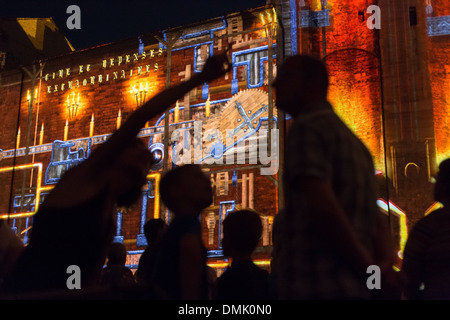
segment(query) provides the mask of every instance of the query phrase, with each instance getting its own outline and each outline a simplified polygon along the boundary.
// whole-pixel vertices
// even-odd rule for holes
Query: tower
[[[383,76],[383,89],[387,169],[388,179],[393,182],[390,186],[390,196],[407,214],[408,227],[412,227],[432,203],[432,189],[431,178],[436,172],[435,138],[433,112],[433,104],[428,66],[426,8],[425,1],[408,1],[404,0],[394,1],[380,0],[379,4],[383,13],[381,22],[380,39]]]

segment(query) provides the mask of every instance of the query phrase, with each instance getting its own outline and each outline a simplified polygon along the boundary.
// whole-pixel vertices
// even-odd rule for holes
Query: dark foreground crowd
[[[168,225],[162,219],[151,219],[144,225],[148,245],[141,257],[135,275],[125,266],[126,250],[122,244],[113,242],[114,229],[114,212],[137,201],[153,160],[147,148],[136,136],[146,122],[161,113],[195,87],[214,80],[231,70],[227,52],[208,59],[201,73],[158,94],[133,113],[121,127],[85,161],[67,172],[47,197],[34,217],[29,245],[24,248],[4,220],[0,220],[0,296],[5,299],[143,299],[166,300],[260,300],[321,299],[334,300],[409,299],[450,299],[450,209],[450,161],[441,162],[435,188],[435,197],[444,207],[420,220],[409,234],[401,271],[394,271],[394,250],[384,214],[380,212],[376,204],[375,171],[369,151],[338,117],[327,100],[328,74],[322,62],[311,57],[299,55],[287,58],[278,70],[273,86],[275,91],[277,108],[291,115],[293,119],[286,142],[284,185],[285,208],[276,215],[273,227],[273,249],[270,273],[253,264],[252,255],[261,237],[262,227],[259,213],[245,209],[230,213],[223,222],[223,251],[233,261],[219,278],[206,262],[206,250],[202,241],[199,214],[212,203],[212,191],[209,179],[198,165],[189,164],[177,167],[165,173],[160,182],[160,198],[174,216]]]

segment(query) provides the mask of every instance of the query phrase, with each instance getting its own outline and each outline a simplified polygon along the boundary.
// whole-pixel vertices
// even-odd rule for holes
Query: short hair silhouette
[[[262,224],[261,219],[258,213],[252,210],[244,209],[245,210],[240,210],[229,213],[223,222],[224,237],[228,237],[227,242],[231,247],[230,249],[248,254],[250,254],[256,249],[262,234]]]
[[[127,253],[126,248],[122,243],[114,242],[109,247],[107,253],[108,262],[106,263],[109,265],[125,265]]]
[[[168,209],[172,211],[176,214],[182,213],[197,214],[202,210],[210,205],[212,201],[212,190],[209,179],[203,172],[199,165],[191,164],[187,164],[175,168],[167,172],[160,180],[160,195],[162,202],[166,205]]]
[[[166,227],[166,223],[163,219],[159,218],[155,218],[147,221],[144,226],[144,234],[148,242],[152,242],[160,237],[161,231],[162,230]]]
[[[277,77],[282,76],[285,74],[291,77],[295,77],[301,80],[305,87],[304,89],[310,89],[319,92],[322,96],[326,97],[327,95],[329,84],[328,70],[324,62],[314,57],[306,55],[295,55],[293,56],[287,57],[278,69]],[[272,86],[276,87],[277,83],[276,78]]]

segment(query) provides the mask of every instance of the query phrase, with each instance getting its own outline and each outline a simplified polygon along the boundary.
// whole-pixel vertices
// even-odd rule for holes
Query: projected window
[[[265,70],[264,67],[268,60],[268,45],[232,53],[233,74],[232,85],[232,95],[238,92],[239,71],[243,72],[243,76],[247,81],[247,88],[254,88],[261,87],[264,83]],[[276,58],[276,54],[273,54],[273,58]],[[275,51],[276,45],[274,45],[274,53]]]
[[[194,68],[195,72],[201,72],[206,61],[212,51],[211,44],[202,44],[204,45],[197,46],[195,49],[195,63]]]

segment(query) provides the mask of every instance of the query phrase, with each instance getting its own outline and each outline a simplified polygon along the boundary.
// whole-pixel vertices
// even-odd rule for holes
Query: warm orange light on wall
[[[310,7],[312,11],[318,11],[322,9],[321,0],[310,0]]]
[[[179,120],[179,103],[177,99],[176,104],[174,110],[174,123],[177,123]]]
[[[435,130],[436,155],[436,160],[438,165],[444,160],[450,157],[450,138],[449,140],[450,128],[450,73],[440,73],[438,78],[435,74],[436,79],[432,83],[433,102]],[[450,68],[446,67],[449,71]]]
[[[67,97],[66,106],[67,106],[68,118],[70,120],[74,119],[77,115],[78,109],[80,105],[80,96],[78,92],[76,95],[73,91],[71,96],[70,93]]]
[[[208,93],[208,98],[205,104],[205,117],[209,118],[210,116],[210,96]]]
[[[29,164],[0,168],[0,173],[8,172],[13,171],[20,170],[24,170],[32,168],[36,168],[38,169],[37,173],[36,190],[35,203],[35,207],[34,211],[29,212],[9,213],[0,213],[0,219],[18,218],[28,217],[34,215],[38,211],[40,203],[40,194],[42,191],[41,185],[42,167],[42,163],[33,163]]]
[[[229,266],[230,264],[230,262],[224,261],[214,261],[216,262],[211,262],[207,263],[207,265],[213,268],[225,268]],[[253,260],[253,263],[260,266],[270,266],[271,264],[271,260],[267,259],[257,259]]]
[[[160,173],[152,173],[147,175],[147,180],[152,179],[156,180],[155,181],[155,188],[154,207],[154,217],[155,219],[159,218],[160,204],[159,187],[160,177]]]
[[[267,38],[269,34],[268,33],[270,29],[272,34],[276,31],[277,19],[276,11],[273,7],[272,10],[265,10],[267,11],[259,13],[259,18],[261,23],[265,28],[265,30],[263,30],[262,35],[263,38]]]
[[[20,147],[20,143],[21,131],[19,126],[17,133],[16,140],[16,149],[19,149]]]
[[[138,85],[133,85],[129,93],[135,97],[136,105],[138,107],[142,106],[145,101],[146,101],[146,97],[149,90],[149,87],[147,82],[143,83],[139,83]]]
[[[42,123],[39,137],[39,145],[42,145],[43,144],[44,134],[44,123]]]
[[[69,124],[67,118],[65,124],[64,128],[64,132],[63,141],[67,141],[68,139]]]
[[[133,79],[124,84],[126,89],[123,93],[123,98],[126,102],[126,106],[128,106],[134,110],[135,109],[140,107],[154,95],[157,93],[158,83],[157,79],[156,74],[150,73],[144,78]]]
[[[118,115],[116,121],[116,127],[117,131],[119,129],[121,125],[122,119],[121,109],[119,109]]]
[[[27,100],[30,104],[31,101],[31,97],[30,90],[27,90]],[[35,90],[33,99],[36,99],[38,90],[36,88]]]
[[[443,205],[439,202],[434,202],[425,212],[424,214],[425,216],[438,209],[443,208]]]
[[[92,114],[90,123],[89,132],[89,137],[92,137],[94,133],[94,129],[95,123],[94,118],[94,114]]]
[[[367,108],[371,103],[357,92],[353,92],[347,96],[339,95],[338,91],[330,90],[329,99],[333,106],[335,111],[339,116],[355,134],[362,140],[373,156],[375,168],[379,170],[384,169],[382,157],[383,157],[381,127],[381,123],[376,119],[377,115]]]
[[[328,94],[328,99],[333,106],[335,111],[346,124],[366,146],[373,157],[375,168],[379,170],[384,170],[384,155],[382,129],[382,116],[380,74],[378,69],[379,65],[379,60],[372,53],[362,49],[344,49],[331,52],[324,58],[329,74],[329,78],[330,82]]]

